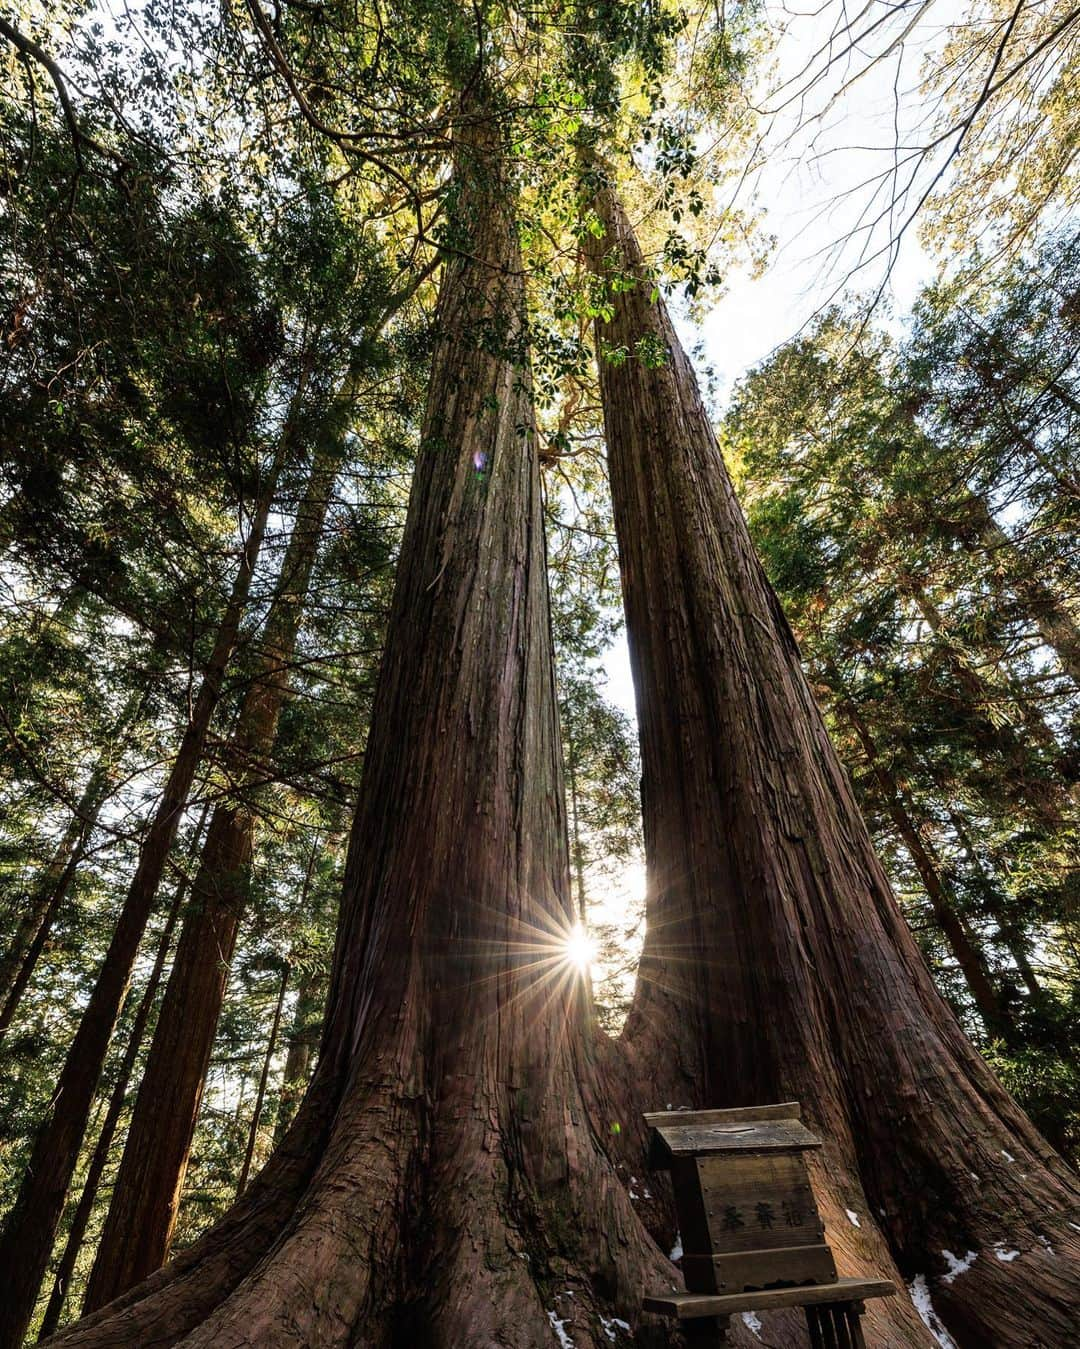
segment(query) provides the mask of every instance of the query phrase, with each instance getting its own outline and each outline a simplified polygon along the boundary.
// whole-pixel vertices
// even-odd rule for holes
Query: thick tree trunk
[[[482,108],[469,104],[458,154],[457,248],[445,266],[428,402],[349,853],[325,1036],[311,1089],[282,1145],[221,1229],[155,1279],[61,1338],[63,1344],[173,1343],[229,1349],[241,1346],[425,1344],[430,1349],[483,1345],[550,1349],[557,1315],[579,1349],[610,1345],[599,1310],[635,1318],[646,1270],[661,1281],[672,1271],[650,1244],[585,1112],[583,1083],[589,1076],[587,1009],[561,946],[572,920],[536,444],[524,342],[524,282],[508,185],[500,176],[500,137]],[[302,1148],[310,1177],[300,1177],[295,1157]]]
[[[798,1098],[827,1143],[818,1171],[829,1237],[846,1272],[875,1269],[929,1277],[938,1311],[962,1345],[1063,1345],[1075,1331],[1080,1302],[1076,1180],[997,1083],[936,991],[891,893],[804,677],[794,640],[753,550],[688,360],[650,283],[629,224],[609,191],[597,199],[607,237],[591,249],[597,271],[640,277],[635,288],[611,287],[612,322],[598,322],[596,343],[626,357],[601,361],[601,385],[643,755],[644,832],[649,866],[648,934],[626,1040],[639,1065],[638,1079],[655,1082],[656,1105],[724,1106]],[[931,1343],[906,1298],[872,1304],[872,1342],[889,1347]],[[969,1269],[951,1276],[945,1251],[978,1254]]]
[[[579,920],[583,925],[587,922],[587,901],[584,864],[584,851],[581,833],[580,818],[580,805],[577,788],[575,757],[572,751],[568,758],[568,774],[570,793],[571,839],[571,854],[577,901]]]
[[[125,1102],[129,1085],[158,992],[187,885],[186,877],[175,892],[158,945],[154,963],[134,1018],[121,1067],[112,1091],[104,1120],[88,1168],[84,1186],[74,1213],[39,1333],[39,1340],[45,1340],[56,1331],[61,1317],[78,1257],[93,1210],[99,1186]]]
[[[171,1240],[237,936],[247,904],[255,836],[258,788],[266,779],[280,715],[288,693],[291,665],[310,579],[340,457],[340,442],[336,437],[316,447],[305,494],[297,513],[261,645],[260,668],[247,690],[226,754],[226,774],[236,789],[214,810],[155,1031],[85,1300],[85,1311],[98,1309],[162,1265]]]
[[[112,1033],[126,996],[137,954],[188,798],[235,644],[285,451],[284,437],[251,519],[238,570],[192,712],[149,829],[141,847],[138,863],[98,977],[58,1080],[50,1111],[35,1139],[30,1164],[0,1240],[0,1265],[9,1275],[8,1296],[0,1301],[0,1347],[18,1347],[29,1323],[83,1139],[93,1099]]]

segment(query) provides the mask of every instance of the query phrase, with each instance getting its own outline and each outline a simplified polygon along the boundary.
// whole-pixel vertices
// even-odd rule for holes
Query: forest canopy
[[[556,1],[545,7],[421,0],[14,4],[0,18],[0,801],[0,1349],[41,1341],[67,1345],[674,1346],[678,1332],[641,1309],[645,1292],[677,1286],[683,1246],[667,1181],[646,1175],[644,1111],[798,1102],[825,1144],[811,1177],[841,1272],[893,1280],[901,1295],[867,1307],[866,1342],[882,1346],[1065,1345],[1080,1316],[1080,565],[1080,241],[1075,222],[1079,18],[1066,4],[916,1],[776,14],[763,5]],[[732,1343],[802,1347],[808,1331],[788,1312],[734,1321]],[[764,347],[738,327],[794,255],[803,279],[766,317]],[[822,189],[801,217],[784,205],[792,180]]]

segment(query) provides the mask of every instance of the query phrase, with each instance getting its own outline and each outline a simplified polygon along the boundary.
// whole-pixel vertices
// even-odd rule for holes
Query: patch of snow
[[[948,1273],[941,1277],[943,1283],[950,1284],[959,1276],[971,1268],[977,1258],[977,1251],[969,1251],[962,1257],[958,1258],[948,1250],[942,1250],[941,1254],[948,1266]]]
[[[681,1237],[681,1233],[677,1231],[675,1237],[675,1241],[669,1257],[672,1262],[682,1258],[684,1251]]]
[[[744,1323],[754,1336],[759,1339],[758,1333],[762,1328],[762,1323],[758,1317],[752,1312],[743,1312],[742,1317]]]
[[[925,1275],[917,1275],[908,1286],[911,1299],[920,1317],[931,1333],[941,1349],[959,1349],[952,1338],[932,1307],[927,1281]]]
[[[647,1187],[643,1189],[642,1195],[645,1200],[651,1200],[652,1196],[650,1191]]]
[[[1070,1221],[1069,1220],[1068,1225],[1080,1233],[1080,1225],[1079,1225]]]
[[[1042,1246],[1052,1255],[1057,1254],[1049,1240],[1042,1234],[1037,1234],[1037,1239]]]
[[[846,1215],[849,1221],[854,1227],[858,1228],[861,1226],[858,1215],[855,1211],[849,1209],[845,1209]]]
[[[971,1179],[977,1183],[981,1183],[980,1177],[974,1172],[969,1173]]]
[[[550,1310],[547,1314],[561,1349],[575,1349],[574,1342],[565,1329],[566,1321],[559,1318],[555,1310]]]
[[[1018,1258],[1020,1254],[1019,1250],[1011,1248],[1006,1248],[1003,1243],[998,1243],[994,1248],[997,1259],[1003,1262],[1011,1262]]]
[[[1004,1149],[1002,1149],[1001,1152],[1006,1161],[1013,1164],[1016,1160],[1014,1156]]]
[[[621,1330],[628,1334],[632,1331],[628,1322],[616,1317],[608,1319],[600,1315],[599,1317],[602,1328],[609,1339],[613,1342],[617,1340],[617,1331]]]

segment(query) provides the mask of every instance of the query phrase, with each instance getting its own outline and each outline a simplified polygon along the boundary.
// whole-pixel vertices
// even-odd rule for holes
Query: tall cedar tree
[[[234,791],[214,809],[154,1035],[84,1304],[88,1311],[101,1306],[162,1265],[170,1242],[239,927],[247,905],[255,840],[257,787],[265,777],[285,699],[306,596],[342,450],[336,425],[317,439],[305,494],[294,522],[272,605],[263,631],[258,668],[244,696],[226,756],[226,772]]]
[[[544,552],[540,482],[524,329],[524,276],[497,124],[471,99],[459,116],[453,232],[443,273],[427,407],[348,859],[327,1021],[313,1084],[281,1146],[222,1223],[160,1273],[53,1341],[64,1345],[169,1344],[183,1337],[190,1346],[349,1345],[506,1343],[548,1349],[555,1306],[581,1349],[608,1345],[597,1304],[634,1315],[647,1266],[661,1279],[671,1272],[649,1241],[587,1115],[593,1085],[586,1000],[560,946],[573,922]]]
[[[8,1294],[0,1303],[0,1345],[19,1346],[29,1323],[70,1186],[112,1034],[127,995],[138,952],[199,765],[246,608],[250,586],[285,455],[287,436],[283,436],[254,504],[231,593],[186,726],[153,817],[140,848],[139,859],[94,987],[60,1074],[49,1112],[35,1139],[30,1163],[0,1240],[0,1265],[9,1277]]]
[[[642,746],[644,830],[648,869],[648,933],[625,1041],[660,1101],[708,1108],[797,1098],[827,1143],[817,1175],[831,1241],[844,1271],[930,1276],[939,1314],[962,1344],[1067,1344],[1080,1316],[1080,1233],[1075,1226],[1078,1182],[998,1084],[941,999],[901,916],[805,679],[788,625],[754,552],[690,365],[648,276],[630,225],[610,189],[601,185],[596,206],[607,236],[589,250],[600,275],[637,282],[611,286],[611,322],[596,321],[605,426]],[[906,1298],[875,1304],[872,1333],[889,1346],[930,1343]],[[951,1279],[943,1251],[978,1253],[969,1270]]]

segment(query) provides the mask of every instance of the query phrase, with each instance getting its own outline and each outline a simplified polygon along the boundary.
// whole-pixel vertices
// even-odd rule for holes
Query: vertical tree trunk
[[[865,756],[878,784],[889,816],[922,881],[938,928],[958,964],[981,1019],[990,1035],[1006,1035],[1010,1029],[983,953],[976,945],[947,891],[937,860],[909,813],[900,788],[881,760],[866,723],[853,703],[842,698],[837,709],[848,721],[862,745]]]
[[[590,1075],[585,1001],[560,945],[573,922],[544,558],[540,484],[524,336],[524,281],[498,130],[486,109],[472,99],[462,114],[457,166],[455,250],[445,265],[428,401],[349,854],[326,1030],[312,1087],[280,1150],[249,1188],[234,1219],[193,1258],[61,1339],[66,1344],[175,1342],[187,1330],[187,1347],[423,1344],[433,1349],[502,1344],[519,1349],[550,1349],[556,1314],[579,1349],[610,1345],[597,1314],[601,1306],[635,1318],[644,1272],[671,1273],[647,1240],[585,1110],[582,1084]],[[272,1237],[261,1222],[314,1118],[320,1126],[332,1101],[310,1183]]]
[[[1075,1179],[998,1084],[939,997],[893,898],[802,671],[793,638],[751,545],[690,366],[648,277],[632,230],[610,191],[602,187],[597,206],[607,236],[589,249],[599,275],[638,276],[636,288],[611,287],[612,320],[597,322],[597,346],[625,357],[601,362],[601,385],[643,755],[644,832],[649,869],[648,930],[635,1005],[624,1034],[643,1079],[656,1083],[656,1102],[716,1106],[798,1098],[827,1140],[819,1173],[830,1237],[842,1267],[929,1275],[939,1313],[962,1345],[1065,1343],[1074,1332],[1080,1305],[1080,1234],[1070,1225],[1079,1193]],[[909,1302],[893,1298],[873,1308],[873,1334],[889,1347],[930,1343]],[[947,1280],[945,1251],[978,1253],[970,1269]]]
[[[100,764],[91,775],[79,801],[78,806],[51,858],[34,880],[26,897],[18,923],[0,964],[0,1032],[9,1026],[61,905],[67,894],[85,842],[104,799],[101,789],[106,776]]]
[[[342,449],[337,435],[316,446],[304,496],[295,519],[277,590],[265,625],[259,669],[248,688],[226,754],[226,775],[236,788],[214,810],[144,1072],[103,1232],[86,1294],[85,1311],[94,1311],[162,1265],[172,1236],[236,940],[248,900],[259,787],[264,782],[290,680],[290,670],[311,575]]]
[[[285,965],[282,971],[276,1003],[256,1095],[244,1157],[236,1187],[237,1196],[241,1195],[246,1187],[255,1150],[265,1094],[273,1057],[276,1051],[282,1011],[286,994],[290,967]]]
[[[302,967],[292,1022],[287,1040],[288,1046],[282,1078],[274,1136],[275,1147],[281,1141],[303,1095],[310,1075],[312,1055],[319,1038],[324,1001],[319,995],[321,984],[314,969],[309,965]],[[310,855],[298,910],[305,914],[312,887],[319,846],[317,841]]]
[[[14,936],[0,966],[0,1034],[9,1027],[71,886],[103,807],[112,790],[117,762],[123,750],[116,747],[138,716],[145,700],[145,694],[135,693],[128,701],[110,736],[110,745],[101,755],[84,788],[76,810],[52,858],[32,887]]]
[[[288,440],[283,437],[255,508],[232,589],[192,712],[152,821],[141,846],[138,863],[99,974],[59,1078],[49,1114],[38,1131],[27,1172],[0,1239],[0,1266],[9,1273],[8,1296],[0,1302],[0,1347],[19,1346],[31,1316],[81,1146],[95,1092],[114,1027],[125,1000],[138,950],[187,801],[234,647]]]
[[[92,1213],[98,1190],[126,1098],[128,1088],[157,995],[173,935],[188,884],[186,876],[176,888],[159,942],[154,963],[133,1021],[128,1042],[118,1076],[110,1097],[106,1114],[88,1167],[87,1174],[55,1276],[53,1286],[39,1333],[39,1340],[45,1340],[57,1329],[70,1286],[70,1282]],[[201,822],[196,832],[196,840],[202,835]]]
[[[1062,781],[1040,775],[1037,763],[1011,724],[996,722],[987,711],[994,703],[994,692],[977,672],[969,666],[944,632],[941,614],[921,586],[905,577],[902,584],[932,631],[941,638],[948,667],[970,705],[966,712],[974,742],[986,760],[1000,763],[1004,770],[1000,775],[1002,794],[1019,808],[1028,812],[1035,823],[1051,833],[1061,829],[1074,808],[1074,803]],[[1029,704],[1015,699],[1021,716],[1033,740],[1052,751],[1056,760],[1059,748],[1053,733],[1038,713]]]
[[[584,925],[587,921],[587,901],[584,868],[584,852],[580,824],[580,806],[577,788],[575,754],[572,749],[567,761],[570,793],[571,833],[571,856],[576,890],[579,921]]]
[[[297,992],[295,1009],[287,1040],[288,1046],[279,1097],[278,1117],[275,1129],[275,1145],[283,1137],[307,1086],[314,1049],[320,1035],[316,1021],[322,1010],[322,1002],[315,997],[316,980],[312,971],[306,971],[300,981]]]
[[[991,567],[999,576],[1030,618],[1046,645],[1056,653],[1063,670],[1080,686],[1080,625],[1059,596],[1038,576],[1032,574],[1030,564],[1019,556],[1017,548],[996,522],[985,499],[972,492],[965,502],[977,541],[976,546],[969,530],[961,530],[961,540],[967,547],[980,546],[985,550]]]
[[[984,892],[987,911],[997,925],[1000,939],[1011,955],[1030,996],[1035,999],[1041,999],[1043,992],[1041,985],[1030,962],[1027,943],[1013,918],[1006,912],[993,880],[988,874],[979,856],[966,822],[958,811],[950,807],[948,813],[955,834],[972,868],[978,876]]]

